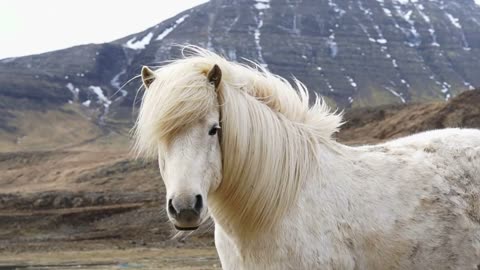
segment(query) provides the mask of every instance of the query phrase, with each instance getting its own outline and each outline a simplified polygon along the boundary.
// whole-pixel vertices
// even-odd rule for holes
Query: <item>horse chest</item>
[[[354,261],[350,254],[347,246],[334,240],[327,234],[322,240],[316,236],[300,235],[290,232],[281,233],[282,237],[271,239],[258,239],[253,242],[248,243],[248,247],[242,248],[240,247],[218,227],[216,227],[215,234],[215,240],[217,251],[221,260],[223,269],[296,269],[354,269]]]

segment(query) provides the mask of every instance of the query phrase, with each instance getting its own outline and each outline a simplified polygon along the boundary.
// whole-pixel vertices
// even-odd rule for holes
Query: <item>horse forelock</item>
[[[215,104],[216,98],[215,90],[211,84],[206,79],[205,75],[208,70],[207,64],[198,61],[189,63],[184,60],[169,63],[155,72],[155,79],[149,88],[145,90],[136,124],[134,129],[135,147],[137,154],[150,158],[155,158],[158,154],[158,147],[160,141],[169,142],[182,130],[187,128],[192,124],[205,117]]]
[[[332,143],[331,136],[341,126],[341,116],[331,112],[321,99],[316,98],[313,106],[309,106],[309,96],[306,87],[297,80],[295,88],[286,80],[259,67],[252,67],[230,62],[215,54],[196,47],[189,47],[194,55],[173,62],[156,71],[156,78],[144,95],[135,129],[136,147],[138,153],[149,156],[158,156],[159,141],[173,138],[179,130],[206,116],[215,104],[219,104],[222,129],[221,144],[223,164],[223,180],[218,189],[210,195],[209,206],[217,222],[227,224],[247,239],[256,232],[272,229],[295,201],[302,184],[302,180],[318,166],[316,159],[316,146],[319,142]],[[217,90],[207,81],[206,74],[214,65],[218,65],[222,71],[222,78]]]

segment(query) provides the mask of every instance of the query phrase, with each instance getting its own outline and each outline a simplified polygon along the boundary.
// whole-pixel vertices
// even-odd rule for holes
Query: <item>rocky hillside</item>
[[[475,128],[480,129],[480,89],[472,91],[467,91],[454,98],[448,102],[434,102],[418,104],[402,105],[386,105],[373,108],[364,108],[352,109],[345,114],[346,123],[338,135],[338,140],[352,144],[378,143],[380,142],[429,130],[447,128]]]
[[[480,85],[480,6],[472,0],[287,0],[211,0],[210,2],[186,11],[146,30],[106,44],[90,44],[38,55],[0,60],[0,126],[5,129],[9,128],[8,123],[14,121],[11,110],[25,109],[44,110],[70,103],[78,104],[94,113],[101,124],[106,119],[131,119],[131,107],[139,81],[134,81],[121,90],[120,86],[139,73],[141,65],[158,66],[162,61],[180,56],[176,44],[196,44],[223,54],[231,60],[240,61],[245,58],[257,61],[273,72],[286,77],[297,76],[313,91],[322,94],[342,107],[361,107],[395,103],[418,102],[447,99],[463,91]]]
[[[194,43],[221,53],[233,60],[240,61],[244,58],[256,60],[273,72],[288,78],[294,75],[306,83],[314,91],[328,97],[342,107],[360,107],[394,103],[417,102],[432,100],[447,99],[467,89],[480,85],[477,71],[480,67],[480,7],[472,0],[432,1],[422,0],[353,0],[343,1],[333,0],[311,1],[271,0],[232,0],[228,1],[216,0],[186,12],[143,32],[127,37],[116,42],[136,50],[138,54],[126,74],[128,78],[138,73],[138,66],[143,63],[155,64],[178,56],[178,51],[172,48],[173,44]]]

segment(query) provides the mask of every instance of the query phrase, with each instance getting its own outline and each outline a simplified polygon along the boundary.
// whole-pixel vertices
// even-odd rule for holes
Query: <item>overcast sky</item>
[[[88,43],[97,43],[108,42],[143,30],[196,5],[207,2],[209,0],[137,0],[133,1],[97,0],[80,0],[76,1],[58,0],[0,0],[0,59],[40,53]]]

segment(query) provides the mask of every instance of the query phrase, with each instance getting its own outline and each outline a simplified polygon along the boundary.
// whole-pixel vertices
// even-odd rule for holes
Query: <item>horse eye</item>
[[[221,128],[217,125],[215,125],[209,130],[208,134],[211,136],[216,135],[218,130]]]

